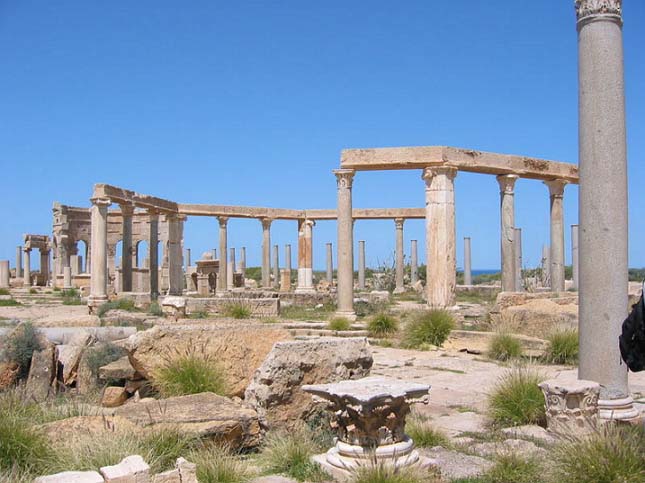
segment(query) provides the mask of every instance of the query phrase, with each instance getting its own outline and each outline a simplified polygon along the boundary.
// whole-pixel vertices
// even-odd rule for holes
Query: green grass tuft
[[[548,363],[573,365],[577,364],[578,360],[579,345],[578,330],[567,330],[552,333],[548,338],[548,346],[544,358]]]
[[[22,379],[26,378],[29,372],[32,356],[34,352],[42,349],[40,344],[37,330],[31,322],[24,322],[16,327],[7,338],[4,343],[4,359],[8,362],[16,363],[19,367],[18,378]]]
[[[186,458],[191,462],[197,464],[197,478],[200,483],[245,483],[251,480],[255,476],[251,468],[228,450],[225,448],[210,444],[193,451]]]
[[[130,299],[125,299],[117,299],[113,301],[107,302],[103,304],[98,308],[97,312],[97,316],[102,317],[106,314],[111,310],[122,310],[132,312],[138,311],[138,309],[136,308],[134,300]]]
[[[351,329],[351,322],[347,318],[343,317],[334,317],[328,322],[327,326],[329,330],[340,331],[347,331]]]
[[[525,458],[519,455],[512,454],[498,456],[495,460],[494,466],[486,472],[483,479],[485,483],[539,483],[543,481],[543,470],[536,459],[529,458]],[[576,480],[562,480],[565,481],[578,481]]]
[[[37,294],[38,292],[39,291],[35,288],[30,288],[29,290],[29,294]]]
[[[382,313],[377,314],[368,321],[368,331],[371,337],[389,337],[397,332],[399,323],[397,318],[382,312]]]
[[[509,370],[500,377],[488,399],[490,416],[493,423],[500,426],[517,426],[527,424],[545,424],[545,403],[543,393],[537,385],[545,379],[539,372],[527,367],[521,366]]]
[[[5,296],[10,295],[10,293],[9,289],[5,288],[0,288],[0,295],[4,295]]]
[[[451,446],[448,437],[440,431],[432,427],[429,419],[414,413],[407,419],[405,430],[406,434],[411,437],[417,447],[431,448],[437,446],[441,446],[448,449]]]
[[[13,299],[8,299],[4,300],[0,300],[0,307],[6,307],[19,306],[22,304],[21,303]]]
[[[0,420],[0,470],[8,471],[15,468],[20,471],[37,473],[43,470],[51,457],[49,445],[43,435],[33,428],[29,420],[18,417],[14,414],[4,412]]]
[[[226,305],[223,310],[223,314],[228,317],[231,317],[237,319],[246,319],[250,317],[252,312],[250,307],[245,304],[241,302],[234,302]]]
[[[157,302],[152,302],[149,307],[148,312],[151,315],[159,317],[164,316],[163,311],[159,303]]]
[[[497,333],[491,338],[488,349],[488,355],[493,359],[501,361],[505,361],[521,357],[523,350],[520,341],[508,333]]]
[[[413,349],[418,348],[426,344],[430,344],[436,346],[440,346],[445,342],[454,326],[454,319],[452,314],[446,310],[434,309],[421,312],[413,317],[408,323],[405,328],[402,344],[403,347]]]
[[[381,464],[363,466],[356,470],[354,476],[350,481],[353,483],[429,483],[441,481],[427,472],[423,474],[419,471],[403,468],[395,468]]]

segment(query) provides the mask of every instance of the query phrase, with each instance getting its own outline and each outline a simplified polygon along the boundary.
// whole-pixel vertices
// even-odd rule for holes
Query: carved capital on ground
[[[574,6],[575,5],[577,20],[580,22],[600,15],[612,17],[622,21],[622,0],[575,0]]]
[[[337,179],[337,187],[340,189],[352,189],[353,179],[355,174],[355,170],[347,169],[332,170]]]

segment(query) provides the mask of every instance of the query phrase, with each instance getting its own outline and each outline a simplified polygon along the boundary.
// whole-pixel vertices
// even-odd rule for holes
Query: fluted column
[[[23,280],[25,286],[31,286],[31,265],[30,258],[31,248],[24,248],[24,261]]]
[[[578,291],[579,285],[579,225],[571,225],[571,241],[572,263],[572,270],[573,288]]]
[[[353,224],[352,201],[352,184],[355,171],[346,169],[333,170],[337,180],[337,227],[338,231],[337,244],[337,315],[351,318],[356,318],[353,303]]]
[[[17,246],[16,249],[16,253],[15,257],[16,261],[16,269],[15,278],[18,279],[22,277],[23,275],[22,251],[22,246]]]
[[[520,292],[524,289],[523,285],[522,268],[523,264],[522,255],[522,228],[514,228],[514,241],[515,263],[515,291]]]
[[[471,252],[471,237],[465,237],[464,240],[464,285],[468,286],[472,285],[472,275]]]
[[[330,285],[333,281],[333,250],[332,243],[326,243],[326,280]]]
[[[121,287],[121,291],[126,292],[132,292],[132,255],[133,251],[132,236],[132,218],[134,211],[134,207],[127,205],[120,205],[120,209],[122,218],[122,242],[121,265],[122,282]]]
[[[359,240],[358,268],[358,290],[365,290],[366,287],[365,278],[366,261],[365,256],[365,240]]]
[[[515,220],[514,215],[514,186],[519,176],[510,174],[512,175],[500,175],[496,177],[500,187],[501,225],[501,245],[502,291],[512,291],[516,290],[515,254],[513,245]]]
[[[262,218],[261,221],[263,231],[262,246],[262,287],[267,288],[271,288],[271,272],[270,255],[271,245],[270,230],[272,219],[268,218]]]
[[[168,295],[182,295],[184,282],[183,271],[183,254],[182,250],[183,228],[183,216],[169,213],[166,217],[168,224],[168,266],[169,280]]]
[[[313,266],[312,233],[312,229],[315,223],[312,219],[299,220],[298,241],[298,280],[296,293],[311,293],[315,292],[313,285]]]
[[[599,407],[602,418],[629,419],[636,416],[627,384],[627,368],[621,361],[617,342],[628,307],[628,256],[627,167],[622,34],[622,2],[618,0],[577,0],[576,5],[579,54],[579,158],[580,180],[579,208],[580,278],[579,302],[580,352],[579,377],[601,383]]]
[[[222,216],[217,217],[219,225],[219,264],[218,277],[216,285],[216,291],[220,293],[227,291],[227,255],[228,251],[227,244],[227,229],[228,217]]]
[[[153,209],[148,211],[149,218],[148,251],[148,260],[150,284],[150,294],[152,300],[157,300],[159,293],[159,271],[158,248],[158,219],[159,213]]]
[[[111,203],[109,199],[97,198],[93,198],[90,210],[91,216],[91,252],[92,260],[91,264],[92,268],[90,286],[90,295],[88,299],[88,304],[90,311],[107,301],[107,285],[108,281],[107,264],[107,231],[108,207]]]
[[[395,271],[395,286],[394,293],[400,293],[405,291],[404,284],[404,253],[403,242],[404,244],[403,228],[405,220],[404,218],[397,218],[394,220],[396,232]]]
[[[272,264],[273,280],[272,282],[273,288],[278,289],[280,285],[280,279],[279,256],[279,246],[274,244],[273,248],[272,259]]]
[[[549,189],[550,197],[550,232],[551,236],[550,255],[551,269],[550,267],[551,281],[551,290],[555,292],[561,292],[565,290],[564,267],[564,227],[563,204],[563,194],[566,181],[558,180],[553,180],[545,182]]]
[[[422,176],[426,184],[426,213],[427,293],[427,303],[432,307],[443,308],[455,306],[456,266],[456,247],[455,243],[456,235],[455,218],[454,179],[457,174],[457,168],[441,166],[441,167],[424,168]]]

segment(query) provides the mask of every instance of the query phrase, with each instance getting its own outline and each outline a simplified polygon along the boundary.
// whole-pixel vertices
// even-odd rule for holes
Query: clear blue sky
[[[526,155],[577,163],[577,46],[573,0],[506,1],[304,1],[248,2],[139,0],[67,1],[0,0],[0,162],[4,178],[1,187],[0,259],[12,259],[23,232],[50,233],[52,201],[87,207],[93,183],[104,182],[182,202],[327,209],[336,205],[335,169],[343,148],[419,145],[446,145]],[[624,1],[630,192],[630,266],[645,266],[645,168],[642,162],[645,144],[645,1]],[[499,267],[499,194],[495,177],[462,173],[456,179],[458,265],[462,265],[462,237],[472,236],[474,268]],[[422,207],[425,190],[419,171],[359,173],[354,182],[355,207]],[[516,221],[523,228],[525,265],[537,266],[542,244],[548,242],[548,190],[539,181],[521,180],[516,185]],[[356,239],[366,239],[369,265],[391,257],[394,247],[394,222],[356,222]],[[232,220],[229,225],[229,246],[247,246],[249,266],[260,263],[261,224],[253,220]],[[214,219],[190,218],[186,225],[186,244],[196,255],[217,244],[217,223]],[[320,222],[314,229],[315,267],[324,267],[324,242],[335,241],[336,223]],[[569,261],[569,225],[577,222],[577,187],[568,187],[565,193],[567,257]],[[272,241],[296,244],[296,222],[275,222]],[[406,223],[406,252],[411,238],[424,239],[423,220]]]

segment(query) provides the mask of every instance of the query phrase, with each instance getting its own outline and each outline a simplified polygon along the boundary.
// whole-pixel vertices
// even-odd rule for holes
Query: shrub
[[[86,363],[91,372],[94,377],[98,377],[98,372],[99,368],[123,357],[127,354],[126,350],[112,343],[104,343],[85,350],[85,355]]]
[[[5,295],[10,295],[10,293],[9,289],[5,288],[0,288],[0,295],[2,295],[7,296]]]
[[[103,304],[98,308],[97,313],[98,317],[102,317],[111,310],[122,310],[126,311],[133,312],[137,311],[134,300],[121,298],[113,301],[107,302]]]
[[[500,377],[489,397],[489,406],[490,416],[494,424],[506,426],[515,426],[527,424],[545,424],[545,403],[543,394],[538,384],[545,379],[541,374],[527,367],[520,366],[509,370]]]
[[[29,290],[29,294],[37,294],[38,292],[39,291],[35,288],[30,288]]]
[[[60,291],[60,294],[63,299],[63,305],[81,305],[82,301],[79,293],[76,289],[72,288],[71,289],[67,289]]]
[[[198,310],[190,313],[189,316],[190,319],[205,319],[209,317],[209,315],[207,311],[203,310]]]
[[[233,302],[235,303],[230,303],[225,306],[223,311],[225,316],[231,317],[237,319],[245,319],[251,317],[251,310],[248,306],[241,302]]]
[[[607,424],[588,437],[576,438],[556,446],[553,450],[552,457],[556,481],[574,481],[578,483],[612,482],[633,483],[645,481],[645,429],[642,425],[638,426],[616,426]]]
[[[488,351],[489,357],[501,361],[506,361],[510,359],[521,357],[523,350],[521,344],[518,339],[507,333],[496,333],[491,339],[489,344]]]
[[[244,483],[250,481],[254,475],[248,465],[238,459],[227,449],[210,444],[193,451],[187,458],[197,466],[197,478],[200,483]]]
[[[154,372],[152,379],[153,386],[158,390],[163,397],[168,397],[210,392],[221,395],[226,394],[226,379],[221,368],[205,351],[205,345],[198,349],[189,341],[188,348],[183,352],[177,352],[166,358],[165,363]]]
[[[383,313],[379,313],[372,318],[368,323],[368,328],[369,334],[373,337],[387,337],[397,332],[398,328],[398,320],[393,316]]]
[[[579,342],[577,330],[568,330],[551,333],[548,338],[548,346],[545,355],[545,360],[550,363],[575,365],[578,361]]]
[[[16,469],[21,471],[39,473],[49,459],[51,452],[47,441],[44,436],[35,430],[28,419],[24,419],[12,414],[3,412],[0,422],[0,470],[9,470]]]
[[[358,468],[355,473],[351,483],[430,483],[440,481],[438,478],[433,478],[429,473],[421,474],[421,472],[405,468],[396,468],[380,464],[368,465]]]
[[[448,437],[440,431],[432,427],[428,419],[417,414],[413,414],[407,419],[405,430],[406,434],[412,438],[416,446],[421,447],[431,448],[435,446],[441,446],[447,448],[451,445],[450,444]]]
[[[0,307],[6,307],[17,306],[21,305],[20,302],[17,301],[13,299],[7,299],[5,300],[0,300]]]
[[[148,312],[151,315],[159,317],[163,316],[163,311],[161,307],[158,302],[152,302],[150,305]]]
[[[29,371],[32,357],[34,352],[42,349],[39,341],[38,332],[31,322],[24,322],[15,328],[13,332],[8,336],[5,342],[4,353],[4,357],[6,361],[16,363],[19,367],[18,377],[22,379],[26,377]]]
[[[409,348],[416,348],[424,344],[431,344],[436,346],[440,346],[445,342],[454,326],[454,318],[447,310],[433,309],[434,310],[424,311],[416,315],[406,326],[402,346]]]
[[[267,474],[282,474],[300,481],[323,481],[329,478],[318,465],[312,462],[311,458],[318,449],[315,445],[310,434],[302,428],[287,433],[268,433],[262,451],[258,460]]]
[[[333,317],[328,323],[328,329],[336,331],[346,331],[351,329],[351,322],[347,318],[343,317]]]
[[[538,483],[543,481],[542,476],[543,470],[535,459],[529,458],[524,458],[518,455],[512,453],[498,456],[495,461],[494,466],[486,472],[483,479],[485,483],[506,483],[510,482],[517,483]],[[565,480],[568,481],[578,481],[576,480]]]

